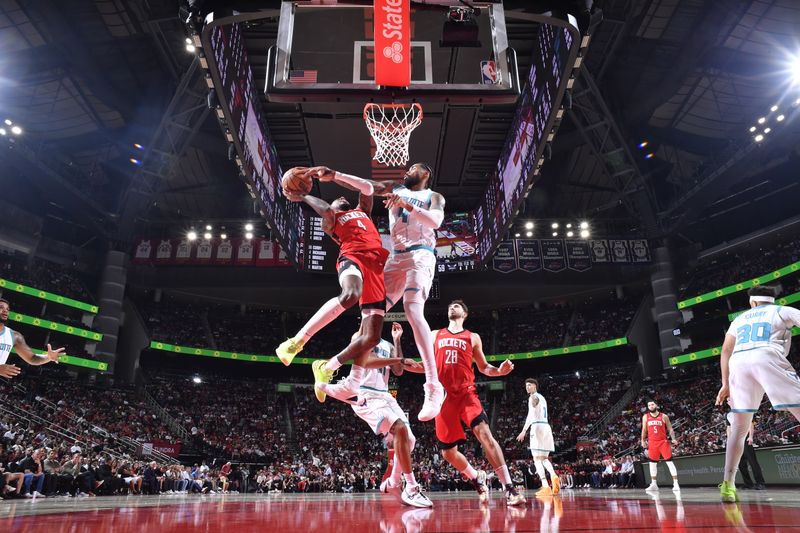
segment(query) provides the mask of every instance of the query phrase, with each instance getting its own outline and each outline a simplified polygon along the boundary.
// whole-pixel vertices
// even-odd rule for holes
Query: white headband
[[[750,296],[749,301],[751,304],[755,302],[757,302],[774,303],[775,299],[774,297],[766,296]]]

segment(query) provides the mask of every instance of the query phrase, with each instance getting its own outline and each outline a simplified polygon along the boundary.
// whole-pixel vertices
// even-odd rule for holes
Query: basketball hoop
[[[414,129],[421,124],[423,117],[423,111],[420,103],[406,104],[383,104],[367,103],[364,108],[363,116],[370,133],[376,144],[376,151],[374,159],[383,164],[390,166],[405,166],[409,159],[409,144],[410,136]]]

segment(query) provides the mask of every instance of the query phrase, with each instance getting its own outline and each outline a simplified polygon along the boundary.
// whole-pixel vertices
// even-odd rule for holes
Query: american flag
[[[292,83],[317,83],[317,70],[290,70],[289,75],[288,81]]]

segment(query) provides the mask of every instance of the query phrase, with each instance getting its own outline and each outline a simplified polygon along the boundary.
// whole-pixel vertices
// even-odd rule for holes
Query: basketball
[[[298,167],[293,167],[285,172],[282,178],[281,183],[283,188],[286,192],[304,195],[311,192],[313,181],[310,176],[306,177],[302,175],[302,170]]]

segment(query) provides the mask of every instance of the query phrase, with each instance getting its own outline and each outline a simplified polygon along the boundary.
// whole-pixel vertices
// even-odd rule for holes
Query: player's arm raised
[[[341,186],[352,190],[357,191],[366,196],[379,195],[384,195],[393,191],[396,184],[390,181],[382,181],[380,182],[343,173],[324,166],[318,166],[307,169],[305,174],[326,182],[333,182]]]
[[[473,360],[481,373],[487,376],[494,377],[504,376],[510,373],[514,368],[513,362],[507,359],[498,367],[489,364],[483,351],[482,342],[481,337],[476,333],[472,333]]]
[[[673,445],[677,445],[677,441],[673,427],[669,418],[668,415],[664,414],[663,416],[664,422]]]
[[[335,214],[330,204],[319,198],[309,195],[299,195],[284,191],[285,196],[291,201],[296,202],[303,202],[310,206],[322,219],[322,228],[324,232],[330,235],[335,224]]]
[[[642,448],[646,448],[646,442],[645,440],[647,436],[647,416],[646,414],[642,416],[642,422],[641,439],[641,444]]]
[[[395,322],[392,327],[392,332],[393,340],[395,340],[395,357],[399,357],[402,358],[401,371],[406,371],[414,373],[423,374],[424,372],[424,366],[420,363],[412,359],[403,357],[403,353],[400,344],[399,338],[395,339],[395,326],[399,327],[399,328],[402,333],[402,325]]]
[[[733,335],[727,334],[726,335],[722,348],[720,361],[721,375],[721,387],[718,392],[715,404],[718,406],[723,404],[730,394],[729,385],[729,362],[735,346],[736,339]]]
[[[50,344],[47,345],[47,352],[42,354],[35,354],[27,344],[22,334],[14,331],[14,347],[17,354],[30,365],[37,366],[53,362],[58,363],[58,358],[64,353],[64,347],[53,350]]]
[[[445,199],[441,194],[433,192],[431,198],[430,207],[426,208],[413,205],[403,199],[400,195],[394,194],[387,194],[384,203],[387,209],[398,207],[403,209],[409,213],[409,219],[414,222],[417,222],[424,226],[435,229],[440,227],[444,219],[444,211]]]

